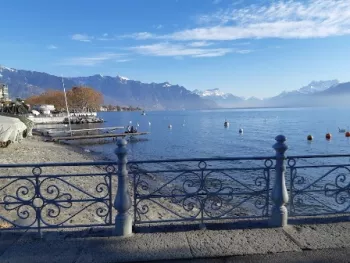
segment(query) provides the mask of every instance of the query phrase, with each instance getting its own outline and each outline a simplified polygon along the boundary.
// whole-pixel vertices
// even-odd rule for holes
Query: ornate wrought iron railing
[[[61,163],[23,164],[0,164],[0,230],[19,229],[37,229],[39,233],[44,229],[108,226],[115,225],[115,235],[126,236],[132,234],[132,224],[199,221],[202,225],[206,221],[245,218],[268,218],[269,225],[279,227],[287,225],[288,215],[299,216],[345,213],[350,213],[350,155],[323,155],[286,157],[285,153],[288,148],[283,135],[278,135],[274,147],[276,153],[274,157],[213,158],[137,161],[127,162],[126,140],[122,139],[117,142],[118,147],[115,152],[118,158],[116,162]]]
[[[350,155],[315,155],[313,156],[292,156],[288,158],[287,165],[287,186],[290,198],[289,203],[289,207],[290,215],[295,216],[303,215],[304,216],[313,216],[318,215],[350,213]]]
[[[112,177],[116,172],[115,163],[107,162],[92,162],[90,163],[71,163],[15,164],[0,164],[0,218],[1,230],[22,229],[37,229],[40,233],[42,229],[100,226],[113,225],[112,197],[114,190],[112,186]],[[53,168],[59,168],[60,174],[52,173]]]
[[[274,168],[274,157],[258,157],[254,158],[212,158],[150,161],[129,163],[129,173],[133,179],[134,224],[185,221],[199,221],[203,223],[208,220],[261,217],[268,217],[270,208],[270,191],[271,187],[270,178],[271,172]]]

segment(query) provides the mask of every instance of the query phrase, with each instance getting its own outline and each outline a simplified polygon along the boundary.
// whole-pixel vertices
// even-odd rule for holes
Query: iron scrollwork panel
[[[296,159],[292,159],[287,163],[290,170],[290,207],[291,215],[312,215],[325,214],[350,213],[350,166],[340,165],[314,165],[311,167],[304,166],[298,167]]]
[[[112,174],[116,172],[114,166],[107,166],[104,172],[97,175],[91,174],[47,175],[42,173],[42,168],[36,167],[32,169],[32,175],[13,178],[0,178],[0,222],[10,228],[35,228],[39,229],[46,228],[55,228],[76,226],[103,225],[107,225],[112,224],[112,188],[111,184],[112,180]]]
[[[170,170],[157,174],[153,174],[143,167],[141,168],[137,165],[133,165],[129,168],[134,179],[134,223],[170,221],[204,220],[247,217],[264,217],[268,216],[270,203],[270,171],[273,164],[272,160],[266,160],[265,164],[262,168],[253,170],[235,170],[222,168],[218,169],[208,168],[207,162],[202,161],[198,163],[198,169],[187,170],[181,171],[174,175],[174,172]]]

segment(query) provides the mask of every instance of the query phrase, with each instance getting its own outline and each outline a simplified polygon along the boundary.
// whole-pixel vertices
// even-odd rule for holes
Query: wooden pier
[[[93,133],[101,133],[99,132],[109,133],[114,131],[118,129],[124,129],[124,127],[122,126],[117,126],[115,127],[111,127],[95,128],[81,129],[71,130],[59,128],[51,128],[37,129],[33,129],[33,132],[40,135],[45,135],[53,137],[54,136],[64,136],[65,134],[69,135],[75,133],[84,133],[88,134]]]
[[[64,131],[57,129],[47,129],[47,134],[49,135],[57,133],[64,133],[68,134],[73,133],[93,132],[97,132],[104,131],[108,133],[114,131],[118,129],[124,129],[124,127],[122,126],[118,126],[116,127],[112,127],[94,128],[85,129],[69,130],[62,130]]]
[[[148,132],[138,132],[136,133],[128,133],[110,134],[106,134],[90,135],[72,136],[53,137],[50,138],[52,139],[50,140],[60,142],[58,141],[75,140],[96,139],[112,138],[123,137],[131,136],[129,137],[135,136],[146,135],[150,133]]]

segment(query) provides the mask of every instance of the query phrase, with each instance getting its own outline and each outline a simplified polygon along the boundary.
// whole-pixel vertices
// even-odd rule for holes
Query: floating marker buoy
[[[170,123],[168,126],[169,129],[172,129],[172,125]]]
[[[346,137],[350,137],[350,132],[348,130],[345,134]]]
[[[332,136],[330,133],[327,133],[325,136],[327,140],[330,140]]]
[[[229,126],[229,122],[227,121],[224,122],[224,127],[228,127]]]
[[[312,141],[313,140],[313,136],[312,135],[308,135],[307,138],[308,141]]]
[[[148,122],[149,126],[151,126],[151,122]]]
[[[241,127],[239,130],[240,135],[241,134],[243,134],[243,129]]]

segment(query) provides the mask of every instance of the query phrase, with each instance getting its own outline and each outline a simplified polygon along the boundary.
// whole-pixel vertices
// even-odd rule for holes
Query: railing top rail
[[[277,158],[274,156],[260,156],[258,157],[228,157],[206,158],[193,158],[171,159],[165,159],[147,160],[133,161],[129,161],[128,164],[166,163],[187,162],[224,161],[254,160],[274,160]],[[38,163],[16,164],[0,164],[0,168],[17,168],[24,167],[22,168],[31,167],[45,167],[58,166],[56,167],[63,166],[88,166],[111,165],[116,165],[118,161],[95,161],[93,162],[79,162],[57,163]],[[323,158],[330,158],[349,157],[350,159],[350,154],[332,154],[328,155],[294,155],[285,157],[288,159],[300,159]]]
[[[253,160],[258,160],[275,159],[275,156],[266,156],[264,157],[239,157],[205,158],[198,158],[176,159],[166,159],[150,160],[132,161],[128,161],[128,164],[136,164],[157,163],[162,163],[169,162],[167,163],[176,162],[189,162],[212,161],[218,161]],[[0,168],[15,168],[24,167],[22,168],[29,167],[40,167],[63,166],[87,166],[110,165],[116,165],[118,161],[97,161],[95,162],[79,162],[57,163],[39,163],[17,164],[0,164]]]
[[[319,155],[296,155],[288,156],[285,158],[290,159],[303,159],[320,158],[333,158],[346,157],[350,157],[350,154],[331,154],[327,155],[321,154]]]
[[[249,160],[266,160],[270,159],[273,160],[277,157],[273,156],[263,156],[259,157],[228,157],[208,158],[198,158],[170,159],[149,160],[133,161],[129,161],[128,164],[132,164],[159,163],[163,163],[168,162],[166,163],[177,162],[187,162],[216,161],[230,161]]]
[[[54,166],[58,167],[67,166],[87,166],[112,165],[116,165],[117,163],[117,161],[99,161],[95,162],[78,162],[58,163],[38,163],[18,164],[0,164],[0,168],[19,168],[38,167],[50,167]]]

